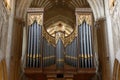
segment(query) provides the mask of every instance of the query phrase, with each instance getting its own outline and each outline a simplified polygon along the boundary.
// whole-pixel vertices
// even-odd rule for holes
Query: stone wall
[[[0,59],[1,59],[5,56],[6,46],[7,37],[8,23],[8,16],[7,11],[4,5],[3,0],[0,0]]]
[[[0,72],[0,80],[7,80],[7,72],[6,61],[5,57],[6,55],[6,51],[7,41],[8,27],[8,23],[9,19],[8,21],[9,15],[8,17],[8,12],[4,4],[3,0],[0,0],[0,69],[1,67]]]
[[[114,4],[113,8],[110,9],[111,17],[112,27],[113,35],[113,39],[114,51],[115,56],[120,49],[120,0],[116,0],[114,3]],[[120,58],[120,57],[119,56],[119,58]]]
[[[115,56],[114,64],[113,73],[112,79],[115,80],[119,80],[120,78],[120,73],[119,72],[120,70],[116,70],[120,68],[115,66],[117,65],[116,64],[115,62],[117,59],[120,63],[120,0],[114,0],[114,5],[113,5],[111,9],[110,7],[110,13],[112,25],[113,41],[114,51],[113,55],[114,53]]]

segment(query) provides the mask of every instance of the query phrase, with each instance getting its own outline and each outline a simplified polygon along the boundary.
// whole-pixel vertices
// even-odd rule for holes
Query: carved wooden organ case
[[[76,78],[87,80],[89,79],[82,78],[84,73],[85,74],[87,74],[84,76],[93,76],[94,73],[95,75],[95,67],[94,54],[92,40],[92,35],[93,19],[91,10],[76,9],[76,27],[75,27],[73,32],[68,36],[65,36],[65,32],[61,31],[57,32],[55,32],[55,37],[51,36],[46,30],[46,29],[43,25],[43,14],[44,10],[42,9],[29,9],[27,13],[27,31],[28,35],[27,42],[26,64],[25,73],[26,75],[37,74],[37,76],[44,75],[44,77],[48,77],[48,75],[55,74],[53,75],[59,74],[68,75],[72,75],[74,79],[75,80],[76,80]]]

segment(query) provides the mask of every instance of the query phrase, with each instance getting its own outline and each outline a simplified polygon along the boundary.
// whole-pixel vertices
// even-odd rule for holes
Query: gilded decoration
[[[56,37],[51,36],[45,29],[44,27],[43,29],[43,37],[50,43],[54,46],[57,44],[59,38],[61,38],[62,42],[63,42],[64,46],[66,46],[72,42],[77,36],[77,29],[75,27],[75,30],[71,33],[72,34],[66,37],[65,36],[65,32],[64,31],[60,31],[56,32]]]
[[[50,35],[45,29],[44,27],[43,30],[42,34],[45,39],[54,46],[55,46],[55,38]]]
[[[77,28],[75,28],[74,32],[69,36],[65,37],[64,42],[64,46],[66,46],[72,42],[77,36]]]
[[[92,25],[92,18],[91,14],[79,14],[78,17],[78,25],[82,24],[84,20],[88,23],[86,24]]]
[[[60,39],[61,39],[64,45],[64,39],[65,33],[61,31],[57,32],[56,33],[56,37],[55,41],[56,39],[56,45],[58,41]]]
[[[36,20],[39,25],[42,25],[43,18],[42,17],[43,15],[39,13],[28,13],[28,17],[27,21],[28,25],[34,24],[32,23]]]

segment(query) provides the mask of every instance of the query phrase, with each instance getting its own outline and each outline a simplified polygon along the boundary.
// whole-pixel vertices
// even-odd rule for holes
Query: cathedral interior
[[[119,35],[120,29],[120,0],[0,0],[0,80],[120,80],[120,33]]]

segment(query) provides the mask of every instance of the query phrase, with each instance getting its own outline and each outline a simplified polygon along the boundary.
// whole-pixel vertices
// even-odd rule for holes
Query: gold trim
[[[34,24],[32,23],[36,20],[39,25],[42,25],[42,19],[43,21],[42,16],[42,14],[38,13],[28,13],[28,17],[27,22],[28,26],[32,24]]]
[[[65,33],[64,31],[58,31],[60,32],[56,32],[56,38],[55,36],[56,43],[57,45],[58,40],[61,39],[64,45],[64,41]]]
[[[75,28],[74,32],[72,32],[69,36],[65,37],[65,35],[63,31],[56,32],[56,37],[51,36],[45,29],[43,26],[42,34],[45,39],[54,46],[56,46],[56,44],[59,38],[61,38],[62,41],[65,47],[73,41],[77,36],[77,28]],[[59,34],[58,33],[60,33],[60,37]]]
[[[65,37],[64,41],[64,45],[65,47],[73,41],[77,36],[77,29],[76,27],[74,31],[70,36],[66,37]]]
[[[49,35],[43,26],[42,35],[49,43],[51,43],[54,47],[55,45],[55,38]]]
[[[91,14],[79,14],[78,17],[78,25],[81,25],[83,22],[85,20],[87,24],[92,25],[92,18]]]
[[[32,58],[32,54],[30,54],[30,58]]]
[[[60,62],[64,62],[64,59],[58,59],[55,61]]]
[[[47,57],[43,57],[43,61],[44,60],[52,58],[55,58],[55,56],[49,56]]]
[[[85,54],[79,55],[80,58],[90,58],[94,56],[87,54],[89,55]]]
[[[67,55],[64,57],[73,59],[77,60],[77,57],[69,56]]]

